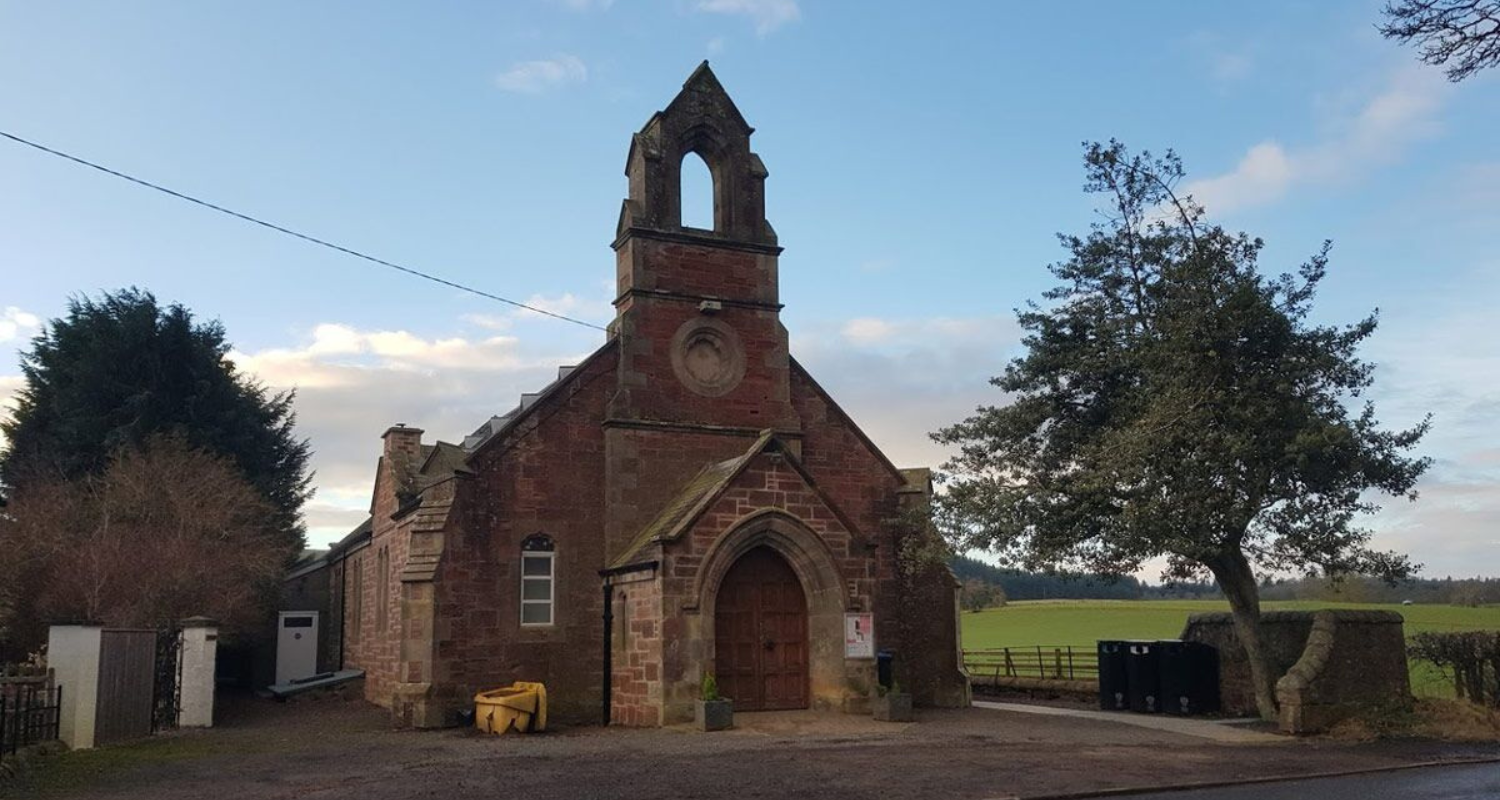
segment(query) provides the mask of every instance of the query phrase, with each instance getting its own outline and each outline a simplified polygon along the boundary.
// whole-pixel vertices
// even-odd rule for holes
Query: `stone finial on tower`
[[[694,153],[705,161],[713,180],[713,236],[730,241],[776,247],[776,234],[765,218],[764,181],[768,174],[759,157],[749,149],[752,130],[705,61],[690,75],[678,96],[662,111],[656,113],[632,139],[625,172],[629,180],[629,198],[624,202],[617,231],[617,243],[637,231],[683,232],[681,205],[681,167],[684,157]],[[709,232],[690,229],[695,235]]]

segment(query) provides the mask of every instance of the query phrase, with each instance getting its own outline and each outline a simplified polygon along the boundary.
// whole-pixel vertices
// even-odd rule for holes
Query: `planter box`
[[[887,693],[883,695],[878,695],[872,699],[873,715],[874,719],[879,721],[902,722],[911,722],[914,718],[911,694],[904,693]]]
[[[731,700],[723,699],[712,701],[699,700],[695,702],[695,723],[698,729],[704,731],[716,731],[730,729],[733,725],[733,706]]]

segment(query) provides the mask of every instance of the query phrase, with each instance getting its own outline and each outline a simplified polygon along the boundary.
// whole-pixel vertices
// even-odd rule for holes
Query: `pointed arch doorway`
[[[770,547],[760,546],[745,553],[730,567],[719,587],[714,614],[715,674],[722,695],[734,701],[735,711],[804,709],[808,707],[808,605],[800,580],[787,561]]]

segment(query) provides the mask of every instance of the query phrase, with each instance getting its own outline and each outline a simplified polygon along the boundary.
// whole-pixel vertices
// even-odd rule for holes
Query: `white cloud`
[[[41,325],[40,320],[36,315],[26,312],[16,306],[7,306],[0,314],[0,342],[9,342],[16,339],[29,337]]]
[[[1388,315],[1365,353],[1378,364],[1373,396],[1382,422],[1390,428],[1407,427],[1432,412],[1435,426],[1416,453],[1435,457],[1436,464],[1419,484],[1419,501],[1372,497],[1386,507],[1363,523],[1375,530],[1375,546],[1404,552],[1426,565],[1426,576],[1500,575],[1500,451],[1493,432],[1500,428],[1500,351],[1491,345],[1492,315],[1485,305],[1500,293],[1499,266],[1457,280],[1466,290],[1434,285],[1434,301],[1412,305],[1423,310],[1408,316]],[[1003,405],[1009,400],[989,382],[1019,350],[1020,331],[1011,317],[894,319],[864,317],[793,333],[792,352],[898,466],[940,466],[950,454],[926,434],[967,417],[980,405]],[[1141,574],[1154,581],[1160,570],[1157,564]]]
[[[1210,62],[1210,74],[1215,80],[1226,83],[1242,80],[1251,73],[1254,62],[1250,55],[1244,52],[1219,52],[1214,54]]]
[[[787,23],[797,21],[801,14],[797,0],[699,0],[695,7],[699,10],[708,13],[746,16],[753,20],[758,34],[764,35]]]
[[[316,547],[339,538],[362,519],[368,504],[373,465],[380,452],[380,434],[393,423],[402,422],[425,429],[425,440],[458,441],[485,420],[513,408],[522,392],[536,391],[555,379],[557,366],[577,363],[587,352],[569,351],[553,337],[535,337],[533,346],[512,335],[425,337],[406,330],[364,330],[344,324],[319,324],[296,346],[230,354],[239,367],[277,390],[296,389],[297,433],[312,440],[317,500],[306,508],[310,542]],[[588,303],[574,298],[566,302],[584,306]]]
[[[1288,148],[1271,139],[1252,146],[1231,173],[1191,182],[1184,188],[1214,215],[1273,202],[1285,196],[1294,186],[1334,183],[1356,177],[1370,168],[1393,161],[1414,142],[1434,135],[1441,129],[1436,117],[1451,89],[1437,72],[1412,67],[1398,70],[1379,94],[1369,99],[1352,113],[1342,115],[1332,123],[1322,140],[1304,147]]]
[[[1408,553],[1417,561],[1426,562],[1428,576],[1500,574],[1500,549],[1494,545],[1500,537],[1500,453],[1494,433],[1500,426],[1500,352],[1492,344],[1493,316],[1490,299],[1500,295],[1500,266],[1499,262],[1457,277],[1448,285],[1433,285],[1429,295],[1403,305],[1413,311],[1387,314],[1366,348],[1366,356],[1377,364],[1372,395],[1383,422],[1392,427],[1408,427],[1431,413],[1433,427],[1416,452],[1434,457],[1434,466],[1418,485],[1419,499],[1414,503],[1386,499],[1385,508],[1370,521],[1379,545]]]
[[[496,331],[510,330],[513,326],[514,322],[513,318],[508,315],[484,314],[467,314],[462,317],[463,321],[475,326],[489,330]]]
[[[724,37],[720,36],[716,36],[707,41],[706,48],[707,53],[711,55],[717,55],[724,51],[726,44]]]
[[[988,383],[1017,352],[1020,335],[1016,322],[1008,315],[1004,317],[900,319],[863,318],[809,327],[804,333],[793,332],[792,353],[898,466],[941,466],[949,452],[930,440],[929,433],[968,417],[981,404],[1005,403],[1004,395]]]
[[[1211,211],[1217,213],[1225,213],[1238,208],[1258,205],[1279,199],[1297,177],[1291,161],[1283,148],[1277,143],[1268,141],[1253,146],[1231,173],[1216,177],[1192,182],[1185,190]]]
[[[586,65],[578,57],[568,54],[559,54],[551,58],[519,62],[495,78],[496,85],[504,91],[534,94],[565,85],[584,82],[588,75]]]
[[[896,330],[896,326],[884,320],[876,318],[858,318],[849,321],[843,325],[841,332],[844,338],[856,344],[872,344],[882,342],[893,336]]]
[[[19,375],[0,375],[0,418],[8,418],[13,413],[16,403],[18,393],[24,385],[24,378]],[[7,442],[4,434],[0,432],[0,446]]]
[[[1250,76],[1256,63],[1252,53],[1256,48],[1254,42],[1226,41],[1226,37],[1210,31],[1200,30],[1192,33],[1186,39],[1186,44],[1195,57],[1207,62],[1207,75],[1222,87],[1242,81]]]
[[[569,293],[565,293],[561,296],[551,297],[535,294],[525,300],[525,305],[553,313],[564,315],[596,324],[603,325],[615,317],[615,309],[609,300],[585,298]],[[536,319],[538,315],[523,309],[516,309],[510,313],[513,319]],[[614,288],[612,281],[609,286],[610,291]]]

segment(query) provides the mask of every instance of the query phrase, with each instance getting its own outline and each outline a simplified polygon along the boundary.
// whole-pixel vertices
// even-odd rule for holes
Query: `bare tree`
[[[1436,66],[1447,66],[1446,74],[1450,81],[1457,82],[1482,69],[1500,64],[1500,0],[1396,0],[1387,4],[1383,10],[1386,21],[1377,27],[1386,38],[1397,40],[1404,44],[1418,44],[1423,62]]]
[[[157,626],[198,614],[214,616],[232,627],[254,623],[291,554],[278,529],[274,509],[228,461],[173,437],[153,437],[142,449],[121,450],[101,475],[28,487],[13,497],[0,532],[0,552],[15,553],[22,571],[5,594],[25,608],[16,633],[49,621],[93,621],[112,625]]]

